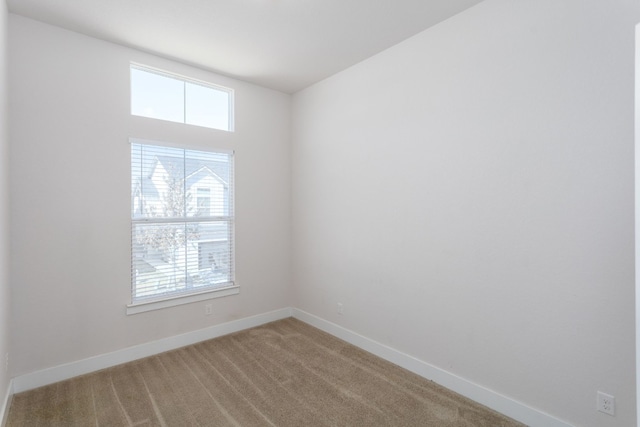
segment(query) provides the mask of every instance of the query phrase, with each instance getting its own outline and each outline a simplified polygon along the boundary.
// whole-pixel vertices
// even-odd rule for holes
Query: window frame
[[[130,237],[131,274],[130,287],[131,303],[126,306],[127,315],[165,308],[215,298],[238,294],[239,288],[235,276],[235,193],[234,174],[235,154],[234,150],[228,150],[212,148],[192,148],[179,144],[130,138],[129,142],[131,147],[130,162],[131,180],[130,178],[131,192],[130,217],[131,230]],[[208,287],[201,289],[193,288],[187,288],[183,291],[160,294],[158,296],[136,297],[136,292],[134,233],[136,224],[182,223],[186,224],[201,222],[215,223],[216,222],[227,221],[227,245],[229,249],[229,280],[221,287]],[[229,181],[225,191],[226,196],[225,203],[228,207],[228,215],[202,217],[197,214],[190,217],[185,211],[182,217],[147,217],[134,215],[135,206],[138,202],[138,198],[134,191],[134,184],[133,163],[134,159],[133,148],[134,144],[161,149],[168,148],[182,150],[184,159],[189,159],[188,152],[221,154],[229,156],[230,162]],[[183,171],[185,180],[188,176],[187,172]],[[199,243],[201,240],[194,240],[193,242]],[[198,269],[200,269],[199,258],[198,260]],[[185,192],[185,204],[187,196]]]

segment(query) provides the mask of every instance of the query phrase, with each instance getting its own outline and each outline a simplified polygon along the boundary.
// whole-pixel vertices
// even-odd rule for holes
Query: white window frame
[[[182,219],[184,223],[210,221],[221,221],[219,217],[186,216],[186,212],[183,218],[167,218],[161,217],[155,218],[137,217],[133,214],[134,210],[133,204],[137,202],[136,195],[132,193],[131,202],[131,252],[132,273],[131,278],[131,304],[127,305],[125,312],[129,315],[185,304],[232,295],[239,294],[239,287],[235,280],[235,236],[234,227],[235,221],[233,171],[234,151],[212,149],[208,150],[187,148],[177,144],[169,144],[161,142],[131,138],[129,143],[146,146],[176,148],[184,151],[185,155],[189,152],[205,152],[230,155],[231,161],[231,168],[228,186],[228,203],[229,215],[225,217],[224,221],[228,221],[230,226],[227,239],[230,246],[230,278],[223,286],[203,289],[192,288],[183,292],[175,292],[165,295],[136,298],[135,293],[136,281],[134,269],[134,243],[133,232],[136,224],[152,224],[168,222],[178,222]],[[132,173],[131,181],[132,191],[134,187],[134,178]],[[133,162],[133,152],[131,160]]]

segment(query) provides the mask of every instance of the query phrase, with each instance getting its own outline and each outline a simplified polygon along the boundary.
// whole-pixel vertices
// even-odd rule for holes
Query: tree
[[[153,252],[172,268],[173,274],[169,275],[169,284],[175,288],[188,287],[192,285],[184,266],[184,275],[178,277],[179,269],[178,260],[179,250],[186,250],[187,244],[199,238],[198,223],[181,222],[193,209],[191,203],[191,194],[185,191],[184,181],[183,177],[173,171],[169,171],[163,176],[164,184],[159,204],[148,203],[143,199],[145,217],[150,218],[176,219],[176,222],[160,222],[143,224],[136,231],[136,243],[143,248],[143,254],[148,255],[149,251]]]

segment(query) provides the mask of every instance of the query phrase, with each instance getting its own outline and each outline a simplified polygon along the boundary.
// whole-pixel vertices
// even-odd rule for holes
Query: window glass
[[[224,130],[229,130],[229,93],[200,85],[186,82],[186,123],[194,125]]]
[[[173,78],[149,72],[134,68],[131,68],[131,112],[135,115],[152,118],[183,123],[185,114],[184,109],[184,82]]]
[[[232,119],[233,91],[226,88],[188,80],[171,74],[131,65],[131,114],[151,118],[228,131],[232,130]]]

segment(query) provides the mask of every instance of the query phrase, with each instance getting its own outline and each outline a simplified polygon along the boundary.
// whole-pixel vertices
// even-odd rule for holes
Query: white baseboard
[[[490,408],[527,425],[533,427],[572,427],[571,425],[552,416],[542,412],[446,371],[347,329],[301,310],[293,308],[292,313],[293,317],[352,344],[364,350],[406,369]]]
[[[5,426],[7,421],[9,410],[13,395],[13,384],[10,379],[8,386],[5,397],[2,402],[2,404],[0,407],[0,426]]]
[[[232,321],[191,332],[147,343],[50,368],[18,376],[13,379],[13,392],[17,393],[32,389],[121,364],[157,354],[257,326],[274,321],[286,318],[292,315],[291,307]]]

